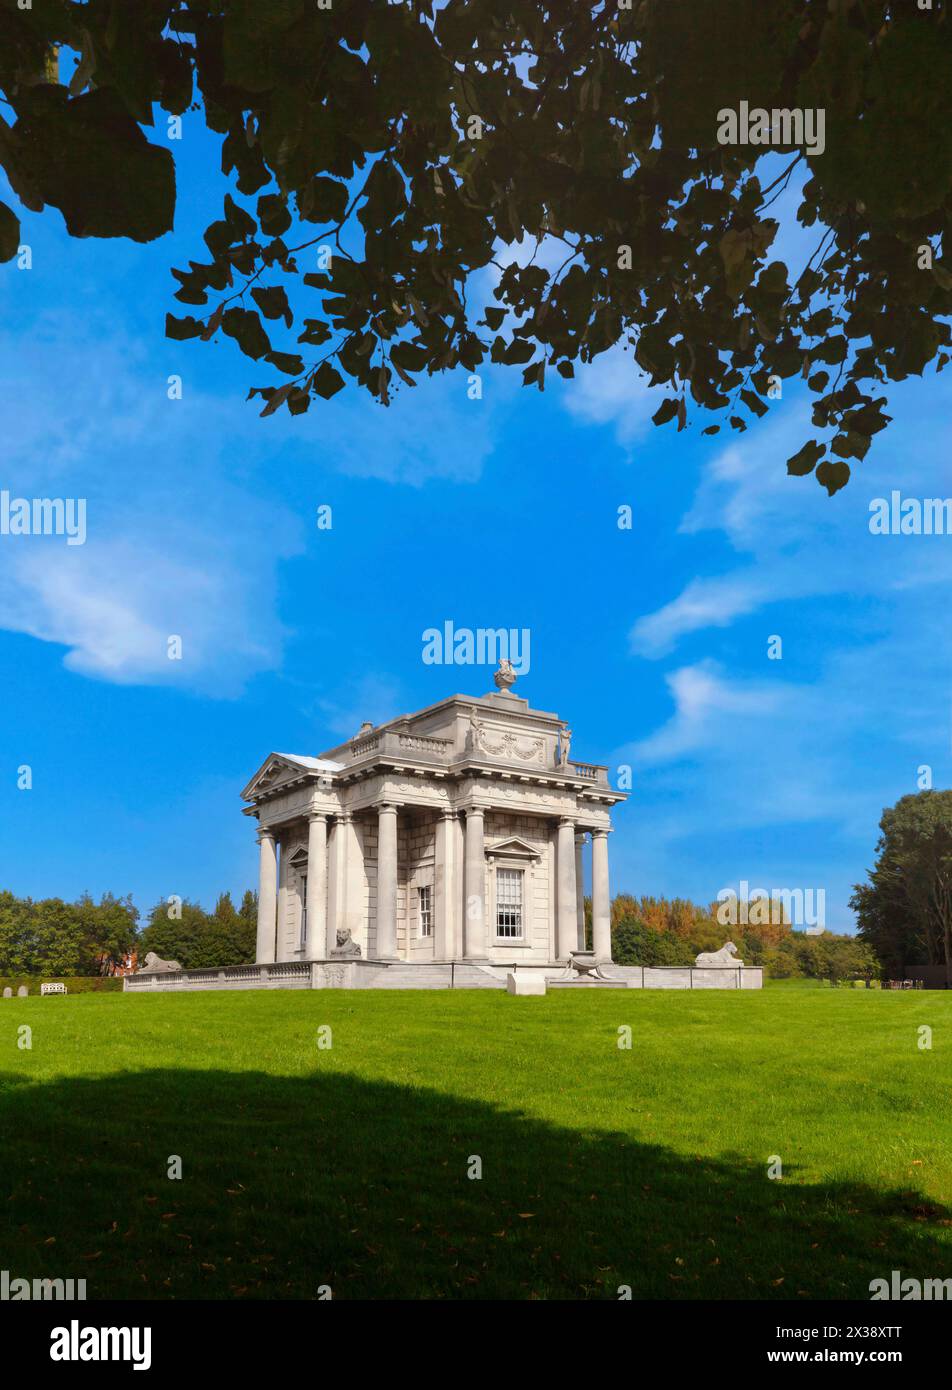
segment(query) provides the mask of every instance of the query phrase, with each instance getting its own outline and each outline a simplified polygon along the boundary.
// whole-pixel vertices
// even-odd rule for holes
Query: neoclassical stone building
[[[353,739],[316,757],[273,753],[244,789],[245,814],[257,820],[260,858],[257,964],[330,960],[348,933],[365,961],[557,965],[583,946],[583,852],[590,839],[594,953],[602,961],[611,958],[608,846],[612,808],[626,797],[610,788],[606,767],[570,759],[570,729],[556,714],[530,708],[526,700],[505,688],[479,698],[455,695],[425,709],[375,727],[365,724]],[[512,682],[505,668],[495,678],[502,688]]]

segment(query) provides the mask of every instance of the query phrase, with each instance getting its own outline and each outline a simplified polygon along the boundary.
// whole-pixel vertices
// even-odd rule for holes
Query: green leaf
[[[224,201],[225,218],[234,234],[232,240],[244,240],[254,236],[257,230],[257,224],[247,211],[235,203],[230,194],[226,194]]]
[[[257,215],[262,231],[269,237],[279,236],[291,226],[292,220],[285,201],[279,194],[267,194],[260,197],[257,204]]]
[[[818,461],[826,453],[826,446],[815,441],[808,441],[797,453],[787,460],[787,473],[796,476],[806,476],[814,470]]]
[[[769,407],[752,391],[748,389],[742,389],[740,393],[741,399],[756,416],[761,417],[768,413]]]
[[[347,207],[348,199],[347,185],[323,176],[317,176],[297,190],[296,199],[300,216],[306,220],[319,223],[336,223],[340,221]]]
[[[675,418],[678,412],[678,400],[675,398],[665,398],[662,402],[659,408],[652,417],[652,421],[656,426],[660,426]]]
[[[288,383],[272,390],[268,394],[267,402],[264,408],[260,413],[261,417],[266,417],[271,415],[277,411],[281,405],[288,397],[293,388],[293,383]]]
[[[849,430],[836,435],[830,445],[831,451],[840,458],[854,457],[860,460],[864,458],[870,446],[871,441],[870,437],[854,430]]]
[[[266,355],[272,349],[269,340],[262,326],[256,312],[232,306],[222,316],[222,327],[224,332],[235,339],[242,351],[250,357],[256,360]]]
[[[0,202],[0,262],[7,262],[17,255],[20,243],[20,223],[18,218],[6,204]]]
[[[329,399],[344,387],[344,381],[340,374],[326,361],[317,370],[311,379],[312,390],[325,399]]]
[[[292,321],[292,316],[286,292],[283,286],[264,287],[256,286],[251,289],[252,297],[265,318],[272,320],[283,317],[286,324],[290,328]]]
[[[205,325],[199,320],[190,316],[179,319],[167,313],[166,318],[166,336],[170,339],[179,341],[199,337],[204,333]]]
[[[295,354],[273,351],[267,355],[267,361],[285,374],[296,377],[301,375],[304,370],[304,364],[302,358]]]
[[[534,352],[534,347],[531,341],[521,338],[514,338],[506,348],[502,358],[507,365],[520,364],[529,361]]]
[[[24,93],[21,115],[14,128],[17,168],[44,202],[60,208],[71,236],[124,237],[140,242],[151,241],[172,229],[175,204],[175,166],[170,151],[149,143],[112,88],[100,88],[68,100],[64,88],[41,84]]]
[[[851,473],[849,465],[842,461],[825,460],[817,467],[815,476],[817,481],[826,488],[827,492],[831,496],[844,487],[849,480]]]

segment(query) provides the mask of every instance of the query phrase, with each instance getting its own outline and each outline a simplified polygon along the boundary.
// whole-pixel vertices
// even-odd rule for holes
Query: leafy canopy
[[[876,861],[865,883],[856,885],[851,904],[857,914],[860,936],[874,951],[892,975],[900,975],[906,964],[944,964],[947,982],[952,987],[952,791],[929,790],[905,796],[882,814]]]
[[[229,337],[280,381],[252,387],[265,409],[301,413],[351,380],[385,403],[423,374],[506,363],[541,391],[552,369],[566,377],[620,342],[664,395],[654,421],[686,427],[692,406],[723,413],[736,431],[766,412],[780,382],[800,376],[809,383],[816,434],[787,463],[835,493],[887,423],[885,386],[949,361],[952,258],[944,256],[952,179],[952,34],[943,0],[709,0],[687,6],[671,0],[443,0],[40,0],[0,0],[0,85],[13,119],[0,118],[0,162],[25,208],[59,207],[71,234],[155,239],[173,227],[174,165],[155,105],[181,116],[198,96],[207,126],[222,136],[222,166],[235,188],[205,234],[206,252],[176,274],[178,300],[196,312],[167,318],[173,339]],[[746,103],[770,111],[823,110],[824,146],[772,145],[787,158],[783,173],[765,188],[756,172],[764,146],[718,144],[719,112]],[[798,220],[816,236],[808,265],[792,268],[769,255],[778,226],[769,209],[786,188],[801,188]],[[20,234],[16,212],[0,204],[0,256],[15,256]],[[474,274],[496,265],[495,303],[474,305]],[[503,251],[518,242],[547,253],[516,265]]]

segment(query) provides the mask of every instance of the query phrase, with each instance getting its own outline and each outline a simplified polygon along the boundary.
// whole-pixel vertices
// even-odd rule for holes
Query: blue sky
[[[543,395],[490,368],[481,401],[469,400],[465,373],[422,384],[386,410],[348,391],[303,417],[260,420],[245,391],[271,379],[226,341],[210,346],[167,341],[163,315],[174,306],[169,268],[201,255],[201,230],[221,209],[216,150],[195,124],[176,149],[180,191],[175,233],[148,247],[68,239],[57,212],[23,218],[34,268],[0,270],[0,368],[5,407],[0,486],[15,495],[88,498],[88,542],[73,548],[58,538],[0,538],[0,885],[33,897],[132,892],[141,910],[174,893],[206,901],[254,884],[254,828],[240,814],[239,790],[271,749],[316,754],[371,721],[414,710],[453,692],[480,694],[492,688],[490,669],[424,665],[422,632],[437,625],[529,628],[532,663],[517,692],[573,724],[573,757],[634,768],[634,794],[614,817],[612,890],[711,898],[736,884],[826,890],[828,926],[850,930],[849,889],[871,863],[881,808],[916,788],[919,766],[930,765],[936,787],[949,785],[950,693],[947,633],[952,537],[870,536],[868,502],[895,487],[914,497],[949,495],[949,373],[891,388],[892,425],[838,497],[785,474],[785,460],[808,437],[809,407],[797,388],[741,437],[700,438],[701,414],[681,436],[649,424],[661,395],[647,392],[624,352],[611,352],[569,384],[550,377]],[[776,252],[799,271],[806,243],[790,223],[790,199]],[[183,637],[183,661],[167,660],[168,635]],[[182,376],[183,400],[167,400],[169,375]],[[333,507],[333,530],[317,529],[319,505]],[[17,767],[31,765],[33,789],[17,790]],[[768,660],[768,638],[782,637],[783,660]],[[632,530],[617,527],[621,505],[633,508]]]

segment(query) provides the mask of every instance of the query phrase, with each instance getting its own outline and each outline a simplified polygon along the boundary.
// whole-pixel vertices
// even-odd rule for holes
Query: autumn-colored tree
[[[910,0],[709,0],[689,6],[666,0],[508,0],[332,0],[32,0],[0,0],[0,160],[21,209],[59,208],[71,234],[153,239],[173,227],[175,164],[154,108],[181,118],[197,95],[234,187],[205,233],[205,251],[176,272],[178,300],[195,312],[168,317],[170,337],[232,340],[270,375],[251,389],[271,412],[301,413],[351,380],[385,403],[424,374],[503,363],[541,390],[552,371],[568,377],[619,343],[663,398],[653,419],[685,429],[698,409],[707,434],[719,430],[714,411],[740,431],[798,376],[812,394],[815,433],[786,465],[835,493],[887,423],[885,385],[949,361],[952,276],[946,237],[952,211],[952,33],[946,0],[924,8]],[[816,232],[812,255],[797,269],[769,255],[779,225],[770,211],[786,189],[797,193],[799,223]],[[17,211],[0,204],[0,257],[16,257],[21,235]],[[498,274],[490,304],[476,293],[474,275],[492,266]],[[823,138],[806,138],[806,112],[823,121]],[[785,156],[781,171],[764,175],[764,152]]]

